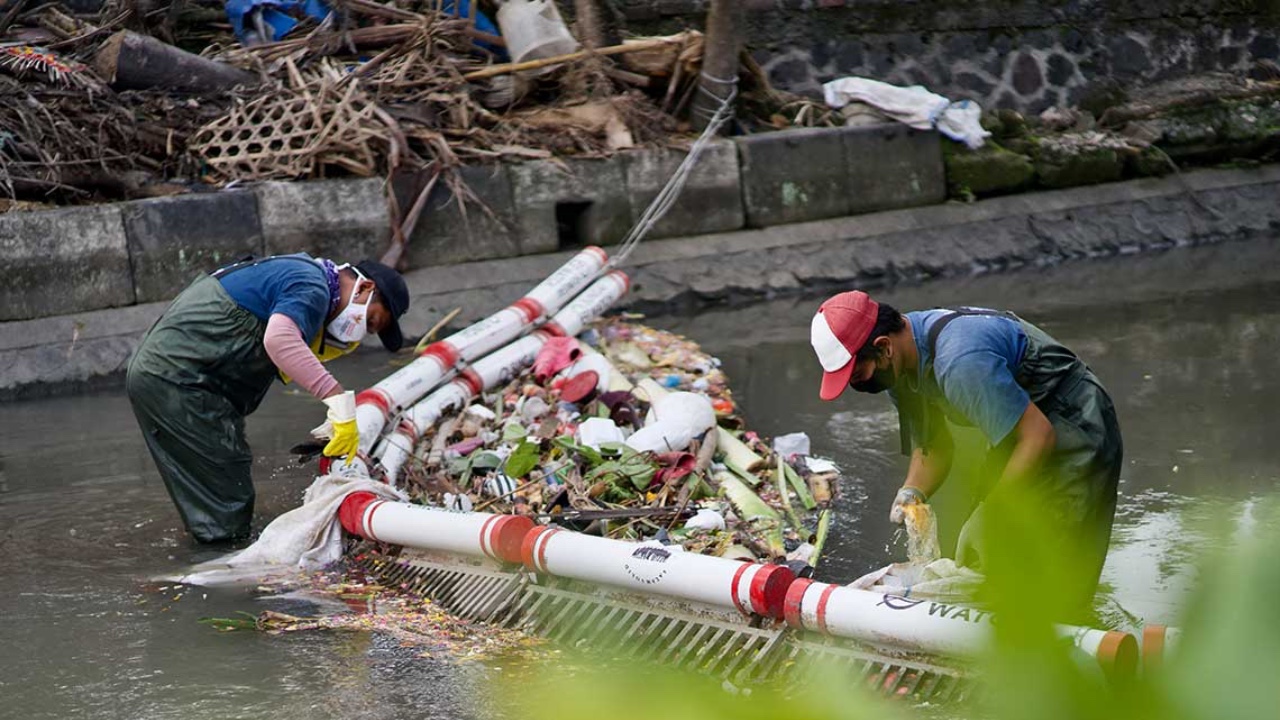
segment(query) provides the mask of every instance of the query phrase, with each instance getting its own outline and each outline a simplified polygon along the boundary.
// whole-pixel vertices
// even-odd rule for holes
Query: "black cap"
[[[392,315],[391,323],[379,333],[379,338],[386,349],[392,352],[398,351],[404,344],[404,337],[398,320],[408,310],[410,298],[405,281],[397,271],[379,262],[367,260],[354,265],[356,269],[366,277],[374,282],[380,298]]]

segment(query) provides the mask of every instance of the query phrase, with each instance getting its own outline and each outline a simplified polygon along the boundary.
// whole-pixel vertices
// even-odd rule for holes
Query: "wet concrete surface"
[[[472,717],[486,714],[476,703],[493,668],[418,657],[377,636],[345,633],[289,634],[219,633],[197,620],[271,608],[301,613],[325,610],[304,599],[256,599],[244,590],[204,591],[148,582],[215,554],[186,539],[121,392],[3,405],[0,420],[0,635],[9,651],[0,656],[0,690],[5,713],[17,717]],[[1006,307],[1039,324],[1087,359],[1115,397],[1127,447],[1117,524],[1102,583],[1115,616],[1176,623],[1182,593],[1194,580],[1198,551],[1217,541],[1209,528],[1214,517],[1247,526],[1251,504],[1280,487],[1280,448],[1274,442],[1280,387],[1273,379],[1280,350],[1280,242],[1256,241],[893,289],[876,295],[904,310],[954,304]],[[686,334],[722,358],[749,425],[764,435],[805,430],[816,452],[836,460],[846,472],[823,580],[846,581],[901,554],[885,515],[906,468],[896,453],[896,419],[887,398],[855,396],[824,404],[817,399],[819,369],[806,343],[809,318],[821,297],[702,312],[695,317],[653,317],[652,324]],[[257,525],[298,504],[311,473],[292,464],[286,450],[323,419],[323,406],[306,396],[277,388],[248,423],[259,500]],[[381,352],[368,352],[333,367],[346,385],[361,388],[395,369]],[[955,536],[964,489],[956,483],[938,499],[944,545]]]

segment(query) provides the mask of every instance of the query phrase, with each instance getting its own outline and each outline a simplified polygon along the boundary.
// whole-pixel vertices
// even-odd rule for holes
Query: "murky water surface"
[[[421,658],[377,636],[350,633],[220,634],[196,620],[270,608],[298,613],[333,611],[305,598],[253,599],[246,591],[160,590],[146,581],[211,555],[185,538],[121,392],[0,406],[0,642],[0,689],[5,715],[16,717],[195,718],[335,716],[357,718],[484,716],[475,699],[498,667],[451,664],[447,658]],[[877,296],[905,310],[957,303],[1008,307],[1033,320],[1085,357],[1114,395],[1125,435],[1126,457],[1115,536],[1103,579],[1110,604],[1119,612],[1158,622],[1176,622],[1182,593],[1194,580],[1194,556],[1207,541],[1205,520],[1220,516],[1247,527],[1253,501],[1280,488],[1280,446],[1275,442],[1280,391],[1275,375],[1280,349],[1280,241],[1174,251],[1163,255],[895,289]],[[722,358],[751,427],[766,435],[805,430],[817,453],[835,459],[847,473],[823,579],[844,582],[900,554],[885,515],[906,468],[896,451],[896,419],[887,398],[855,396],[824,404],[817,399],[819,369],[807,345],[809,319],[819,297],[651,321],[692,337]],[[256,455],[259,524],[298,504],[310,475],[292,464],[286,450],[323,418],[322,406],[305,396],[279,390],[248,423]],[[347,386],[365,386],[391,370],[383,356],[372,352],[334,367]],[[959,527],[947,509],[961,504],[962,488],[947,487],[937,500],[944,549]]]

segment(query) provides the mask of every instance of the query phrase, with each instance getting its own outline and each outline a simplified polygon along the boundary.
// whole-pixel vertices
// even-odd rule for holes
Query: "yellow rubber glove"
[[[348,391],[322,400],[328,407],[327,419],[332,429],[331,438],[323,450],[323,454],[328,457],[346,457],[348,465],[359,449],[359,436],[356,420],[356,408],[354,392]]]

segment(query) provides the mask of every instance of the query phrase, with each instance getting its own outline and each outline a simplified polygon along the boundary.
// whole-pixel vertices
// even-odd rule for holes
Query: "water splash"
[[[912,503],[903,505],[904,525],[907,535],[907,554],[909,564],[922,566],[941,558],[941,553],[937,533],[937,521],[931,507],[925,503]]]

